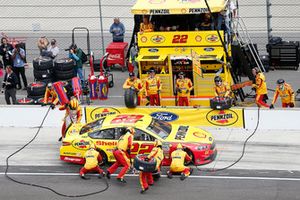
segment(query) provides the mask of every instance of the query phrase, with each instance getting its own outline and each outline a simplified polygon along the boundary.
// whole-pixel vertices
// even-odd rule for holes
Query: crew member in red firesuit
[[[150,105],[151,106],[160,106],[160,94],[162,87],[161,81],[159,77],[157,75],[156,77],[155,71],[152,67],[149,71],[149,75],[146,79],[145,82],[146,96],[149,97]]]
[[[128,127],[125,134],[120,137],[117,143],[117,147],[116,148],[113,152],[114,158],[115,156],[116,161],[112,166],[107,169],[107,173],[106,174],[108,179],[110,179],[110,175],[116,171],[119,166],[123,166],[122,170],[120,172],[117,177],[118,182],[126,183],[124,177],[127,172],[131,166],[130,153],[131,148],[133,143],[133,138],[135,133],[135,129],[132,127]]]
[[[178,93],[178,106],[189,106],[189,101],[190,93],[193,88],[193,85],[190,79],[185,77],[185,76],[184,72],[180,72],[178,75],[179,77],[176,81],[176,89]]]
[[[66,110],[65,117],[64,115],[63,122],[64,122],[62,126],[62,131],[61,129],[62,137],[58,140],[61,141],[65,136],[67,127],[72,123],[80,123],[82,118],[82,110],[77,99],[78,98],[73,97],[70,101],[69,104],[66,104],[60,107],[59,110]],[[75,121],[73,121],[75,117],[76,117]]]
[[[280,80],[277,80],[277,86],[274,95],[272,103],[270,106],[270,109],[273,109],[275,104],[278,97],[279,96],[281,97],[282,105],[283,108],[289,107],[291,108],[295,106],[295,95],[292,87],[282,79],[278,79]]]
[[[141,97],[140,93],[143,88],[141,80],[136,77],[134,72],[130,72],[129,74],[129,78],[127,78],[123,85],[123,89],[127,89],[132,88],[137,94],[138,99],[137,100],[137,105],[140,105]]]
[[[230,88],[227,83],[223,83],[222,78],[220,76],[216,76],[214,79],[215,85],[214,89],[215,93],[215,96],[218,97],[230,97],[231,92]]]
[[[55,91],[52,83],[48,83],[46,89],[43,102],[42,106],[47,105],[48,103],[52,104],[50,105],[53,110],[56,104],[57,105],[59,101],[59,100]]]
[[[85,164],[84,165],[80,170],[80,177],[83,179],[87,179],[85,176],[86,173],[91,172],[96,172],[99,174],[98,178],[102,178],[105,174],[105,172],[100,168],[98,164],[102,162],[102,157],[98,151],[97,152],[95,146],[92,142],[92,145],[91,143],[88,152],[87,150],[84,156],[85,160]]]
[[[145,160],[146,161],[148,161],[154,159],[156,160],[156,170],[160,175],[160,169],[162,161],[164,157],[162,148],[162,144],[161,141],[157,140],[156,139],[154,147],[150,153]],[[152,172],[144,172],[140,171],[139,177],[140,179],[140,183],[142,188],[140,192],[143,194],[145,191],[149,189],[149,184],[150,186],[154,184],[153,175],[152,177]]]
[[[177,149],[171,153],[171,157],[172,161],[171,162],[170,169],[167,173],[168,178],[172,178],[172,174],[175,173],[181,173],[181,175],[180,179],[183,180],[189,176],[191,171],[190,167],[186,167],[184,164],[186,160],[188,162],[192,160],[190,156],[184,151],[182,146],[180,143],[177,145]]]
[[[263,73],[256,67],[252,69],[252,73],[255,77],[255,84],[252,85],[252,86],[256,91],[256,103],[258,107],[265,107],[269,108],[269,106],[266,102],[267,98],[268,100],[267,91],[267,86],[265,77]]]

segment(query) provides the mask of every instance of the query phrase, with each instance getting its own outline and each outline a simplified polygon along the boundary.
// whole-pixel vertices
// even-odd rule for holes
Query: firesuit
[[[51,105],[55,105],[54,106],[58,104],[59,100],[55,91],[52,85],[52,83],[48,83],[48,85],[47,85],[44,97],[44,102],[43,100],[44,104],[52,103],[51,104]],[[50,98],[51,96],[51,100]]]
[[[193,88],[193,85],[190,79],[184,77],[184,73],[182,72],[179,73],[179,77],[176,81],[176,87],[178,94],[178,105],[181,106],[189,106],[189,99],[190,93]]]
[[[82,118],[82,110],[77,99],[75,98],[73,98],[69,103],[69,104],[64,105],[59,108],[59,110],[66,110],[66,111],[65,115],[63,119],[63,123],[61,132],[62,134],[62,138],[66,137],[65,136],[67,127],[72,123],[80,123]]]
[[[155,146],[150,153],[147,158],[147,160],[150,160],[154,158],[156,161],[156,167],[157,173],[160,173],[160,169],[162,161],[164,157],[162,147],[162,143],[158,140],[156,140],[155,145]],[[152,172],[143,172],[141,171],[139,176],[140,182],[142,188],[141,193],[144,193],[147,189],[148,191],[149,185],[154,185],[153,175],[152,177]]]
[[[155,76],[155,70],[153,69],[152,68],[149,72],[149,76],[150,77],[146,78],[145,82],[146,96],[148,96],[150,101],[150,106],[155,106],[153,105],[160,106],[160,92],[162,88],[162,85],[159,77],[157,76]]]
[[[171,153],[171,159],[172,159],[170,167],[170,171],[167,172],[168,176],[168,178],[172,178],[172,173],[181,173],[181,178],[179,179],[183,180],[190,175],[190,168],[185,166],[184,163],[186,161],[191,161],[191,157],[184,151],[183,152],[182,146],[183,145],[179,144],[177,145],[177,149]]]
[[[230,88],[227,83],[223,83],[221,78],[220,76],[216,76],[214,79],[215,85],[214,90],[215,92],[215,96],[218,97],[230,97],[231,90],[230,89]]]
[[[125,179],[124,181],[124,176],[127,172],[131,165],[130,154],[130,150],[132,146],[133,140],[133,136],[135,132],[134,128],[132,127],[128,128],[125,134],[120,137],[117,143],[117,147],[116,148],[113,152],[114,158],[115,156],[116,161],[112,166],[107,169],[107,178],[110,179],[110,174],[114,173],[117,169],[119,166],[123,166],[122,170],[120,172],[117,177],[117,180],[123,183],[126,183]]]
[[[277,82],[278,85],[277,86],[274,95],[272,103],[270,107],[271,108],[273,108],[276,101],[279,95],[281,97],[282,105],[282,107],[294,107],[295,105],[295,97],[294,92],[291,86],[292,85],[287,84],[283,79],[279,79]]]
[[[102,157],[99,152],[95,150],[95,148],[94,144],[91,144],[90,149],[87,151],[86,152],[84,156],[85,160],[85,164],[84,165],[80,170],[80,175],[84,180],[85,176],[84,175],[89,172],[98,172],[100,178],[105,174],[103,170],[99,167],[98,163],[101,162],[102,162]]]
[[[255,84],[252,85],[252,87],[256,89],[256,103],[258,106],[259,107],[263,106],[265,107],[269,107],[268,103],[267,105],[265,101],[265,100],[267,97],[267,87],[264,74],[261,72],[259,72],[259,69],[255,68],[253,69],[252,70],[254,76],[255,74]]]
[[[141,91],[143,87],[142,84],[141,80],[137,78],[133,72],[129,73],[129,78],[127,78],[123,85],[123,89],[128,89],[130,88],[134,89],[137,93],[137,97],[138,97],[137,101],[137,105],[140,105],[141,99]]]

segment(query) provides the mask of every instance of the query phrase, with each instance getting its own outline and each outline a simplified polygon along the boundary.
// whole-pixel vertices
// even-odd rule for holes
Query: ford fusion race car
[[[64,161],[80,164],[84,164],[84,154],[92,141],[95,144],[96,148],[102,155],[104,162],[114,162],[113,150],[115,149],[119,138],[129,126],[134,127],[136,132],[134,136],[133,146],[131,150],[131,157],[133,158],[138,154],[149,154],[154,146],[154,140],[159,139],[163,144],[163,149],[165,158],[163,161],[163,165],[170,165],[171,160],[170,159],[171,152],[175,150],[178,143],[182,144],[186,151],[192,158],[194,165],[203,165],[211,162],[215,159],[217,152],[212,134],[198,128],[182,125],[173,125],[167,122],[153,118],[149,115],[137,114],[119,114],[115,115],[110,115],[84,125],[80,124],[75,124],[69,127],[67,131],[66,136],[63,140],[60,150],[60,159]]]

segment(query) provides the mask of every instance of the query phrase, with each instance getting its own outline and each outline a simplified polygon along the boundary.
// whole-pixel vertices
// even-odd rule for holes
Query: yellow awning
[[[161,15],[182,14],[194,14],[207,13],[208,11],[207,7],[204,0],[137,0],[136,4],[132,7],[131,11],[133,14],[148,15]],[[207,0],[209,7],[210,5],[211,12],[219,12],[223,10],[224,10],[225,6],[226,6],[227,0]]]
[[[164,61],[166,59],[167,55],[140,55],[137,57],[137,61]]]

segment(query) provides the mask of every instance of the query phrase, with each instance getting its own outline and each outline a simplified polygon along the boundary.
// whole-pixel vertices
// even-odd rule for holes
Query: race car
[[[69,127],[67,131],[66,136],[63,140],[60,150],[60,159],[67,162],[82,164],[84,163],[84,154],[91,143],[95,144],[97,151],[99,151],[103,158],[103,162],[114,162],[113,150],[115,149],[118,140],[121,135],[124,134],[127,127],[134,127],[135,131],[133,146],[131,150],[131,157],[133,158],[138,154],[149,154],[154,146],[155,139],[159,139],[163,143],[164,159],[162,165],[170,165],[170,154],[175,150],[178,143],[181,143],[185,150],[192,158],[192,163],[195,165],[201,165],[209,163],[213,161],[217,154],[217,150],[215,146],[215,142],[212,134],[196,127],[181,125],[173,125],[167,122],[150,117],[152,116],[141,114],[116,114],[107,116],[86,124],[74,124]]]

